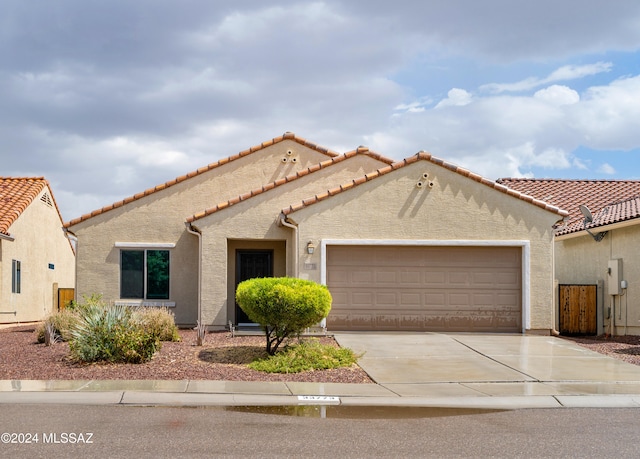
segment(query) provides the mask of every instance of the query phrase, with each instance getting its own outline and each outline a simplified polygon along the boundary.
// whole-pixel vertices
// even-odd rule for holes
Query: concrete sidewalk
[[[570,384],[548,385],[544,383],[493,383],[493,395],[474,390],[461,383],[452,383],[448,389],[440,383],[435,386],[428,384],[411,387],[412,395],[401,395],[384,385],[376,384],[341,384],[319,383],[206,381],[0,381],[0,403],[27,404],[61,404],[155,406],[281,406],[314,405],[423,407],[491,409],[555,408],[568,407],[640,407],[640,393],[636,393],[637,385],[592,382],[591,386]]]
[[[11,403],[160,406],[280,406],[313,405],[432,407],[449,408],[500,409],[580,407],[640,407],[640,367],[595,353],[562,339],[544,336],[414,333],[339,333],[334,336],[340,344],[363,354],[358,363],[377,384],[344,384],[287,382],[193,381],[16,381],[0,380],[0,403]]]

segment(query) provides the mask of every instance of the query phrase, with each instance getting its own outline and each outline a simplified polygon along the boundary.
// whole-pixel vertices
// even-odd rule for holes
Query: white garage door
[[[327,284],[333,297],[332,309],[327,319],[327,325],[330,330],[389,330],[518,332],[522,331],[522,310],[521,247],[349,246],[327,246]]]

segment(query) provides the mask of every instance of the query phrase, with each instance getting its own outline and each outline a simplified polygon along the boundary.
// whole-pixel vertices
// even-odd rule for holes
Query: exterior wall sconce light
[[[315,246],[312,241],[309,241],[306,247],[308,255],[309,254],[313,254],[315,250]]]

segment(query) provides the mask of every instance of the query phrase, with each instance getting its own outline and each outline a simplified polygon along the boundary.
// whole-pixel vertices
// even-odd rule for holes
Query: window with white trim
[[[120,298],[127,299],[169,299],[170,271],[170,258],[168,250],[147,249],[135,250],[126,250],[122,249],[120,255]]]
[[[13,259],[12,262],[12,293],[21,293],[21,261]]]

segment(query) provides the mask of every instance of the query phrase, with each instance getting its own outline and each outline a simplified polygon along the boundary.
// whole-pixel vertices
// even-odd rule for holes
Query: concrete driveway
[[[598,394],[640,393],[640,367],[599,354],[557,337],[496,334],[458,334],[395,332],[336,332],[335,337],[340,345],[364,354],[359,360],[359,364],[375,382],[401,395],[422,395],[436,392],[441,395],[506,395]]]

